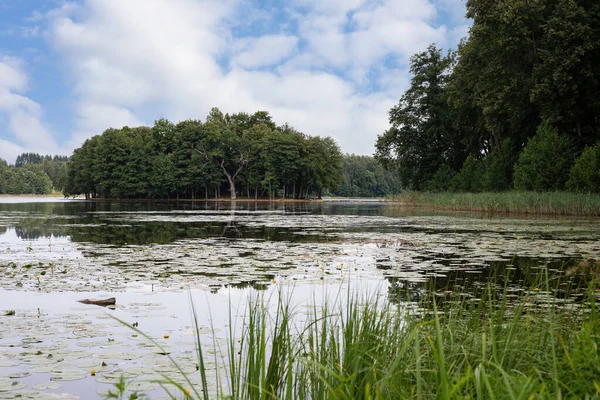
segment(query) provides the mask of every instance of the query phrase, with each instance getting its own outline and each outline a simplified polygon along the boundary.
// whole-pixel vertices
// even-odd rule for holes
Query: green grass
[[[600,195],[564,192],[540,192],[510,191],[494,193],[490,192],[480,193],[422,192],[409,192],[389,198],[390,204],[400,206],[417,206],[440,210],[469,211],[480,211],[494,213],[519,213],[532,214],[600,216]]]
[[[325,302],[301,313],[291,307],[291,296],[279,301],[276,312],[269,312],[262,298],[258,297],[249,306],[240,338],[231,319],[228,344],[220,361],[227,372],[219,378],[220,385],[211,397],[199,337],[197,343],[199,374],[182,374],[186,385],[175,384],[175,377],[166,377],[162,383],[173,398],[290,399],[413,399],[600,399],[600,320],[596,304],[596,286],[591,285],[586,297],[578,302],[562,302],[555,299],[546,274],[545,281],[525,292],[516,300],[508,300],[508,287],[497,289],[491,284],[482,290],[483,296],[475,301],[466,297],[447,298],[432,294],[418,303],[396,302],[371,296],[343,295],[344,301]]]

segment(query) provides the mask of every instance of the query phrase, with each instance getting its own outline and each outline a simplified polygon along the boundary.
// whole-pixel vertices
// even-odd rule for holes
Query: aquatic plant
[[[301,311],[292,305],[292,295],[281,292],[274,310],[260,294],[250,302],[241,331],[236,329],[234,317],[230,316],[227,346],[213,355],[215,367],[205,355],[198,331],[198,319],[192,302],[193,319],[196,332],[197,373],[185,373],[173,360],[180,376],[164,376],[160,382],[171,397],[251,399],[393,399],[397,398],[438,399],[472,398],[482,399],[575,398],[594,398],[600,394],[598,374],[600,367],[600,321],[596,304],[596,282],[592,282],[586,297],[578,303],[556,299],[554,284],[546,273],[541,281],[513,299],[508,286],[498,291],[491,282],[476,300],[453,291],[431,292],[416,303],[407,301],[395,303],[368,295],[343,294]],[[207,377],[212,368],[216,368],[216,380]]]
[[[442,192],[437,193],[429,192],[409,192],[389,198],[390,204],[400,206],[420,206],[432,209],[460,211],[478,211],[494,213],[514,213],[546,215],[590,215],[595,216],[600,215],[600,194],[586,193],[550,192],[512,191],[505,192],[458,193]]]

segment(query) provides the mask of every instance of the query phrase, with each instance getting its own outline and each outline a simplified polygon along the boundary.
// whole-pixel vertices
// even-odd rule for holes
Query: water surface
[[[194,368],[189,311],[189,293],[197,302],[204,327],[216,329],[222,341],[232,303],[236,320],[242,316],[249,298],[262,295],[274,302],[282,291],[302,307],[328,294],[350,290],[386,297],[398,304],[419,300],[427,290],[460,292],[475,298],[491,277],[500,288],[507,283],[513,292],[529,286],[542,274],[570,283],[569,301],[577,301],[577,286],[584,288],[589,277],[590,260],[600,259],[600,220],[587,218],[535,218],[490,216],[478,213],[437,213],[393,208],[374,202],[271,203],[267,202],[91,202],[56,199],[51,201],[0,199],[0,313],[14,309],[15,316],[0,316],[0,399],[27,396],[31,398],[94,398],[88,393],[106,390],[120,373],[132,378],[154,398],[162,396],[153,381],[158,371],[147,368],[148,364],[172,373],[165,355],[108,316],[104,308],[80,305],[76,300],[88,297],[117,297],[117,309],[110,313],[129,322],[138,322],[146,333],[164,341],[187,368]],[[92,378],[89,373],[92,368],[99,372]],[[37,386],[51,382],[62,386]]]

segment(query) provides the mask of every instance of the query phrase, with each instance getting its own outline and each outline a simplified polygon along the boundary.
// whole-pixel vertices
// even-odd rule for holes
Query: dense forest
[[[62,191],[66,182],[67,172],[68,157],[64,156],[42,156],[36,153],[23,153],[17,157],[15,165],[10,165],[4,160],[0,158],[0,194],[50,194],[54,188],[55,191]]]
[[[387,195],[398,194],[402,190],[397,172],[384,169],[382,165],[372,157],[366,156],[361,156],[353,155],[345,155],[343,161],[343,177],[340,186],[329,193],[335,196],[348,197],[382,197]]]
[[[89,139],[73,153],[69,166],[65,194],[85,194],[87,198],[218,198],[228,194],[232,200],[239,194],[249,198],[270,197],[305,199],[319,197],[327,190],[334,190],[342,181],[342,153],[333,139],[306,135],[287,125],[276,126],[267,112],[224,114],[214,107],[204,122],[197,120],[186,120],[176,124],[164,119],[159,120],[151,127],[108,129],[102,134]]]
[[[470,33],[456,51],[445,54],[433,45],[411,58],[410,70],[412,74],[411,86],[389,113],[390,128],[378,137],[375,156],[389,169],[399,171],[403,187],[414,190],[451,191],[553,190],[600,191],[600,8],[598,0],[513,0],[502,2],[486,0],[468,0],[467,16],[473,19]]]

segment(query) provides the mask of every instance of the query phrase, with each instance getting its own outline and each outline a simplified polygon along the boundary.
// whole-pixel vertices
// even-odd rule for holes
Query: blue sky
[[[40,0],[0,0],[0,157],[12,162],[23,151],[68,154],[86,139],[110,127],[151,125],[155,119],[204,119],[210,108],[216,106],[225,112],[269,110],[277,123],[285,122],[310,135],[333,136],[345,153],[372,154],[376,137],[387,128],[387,112],[397,101],[409,84],[408,58],[433,42],[444,48],[455,48],[459,40],[467,34],[469,23],[464,17],[464,0],[82,0],[78,1]]]

